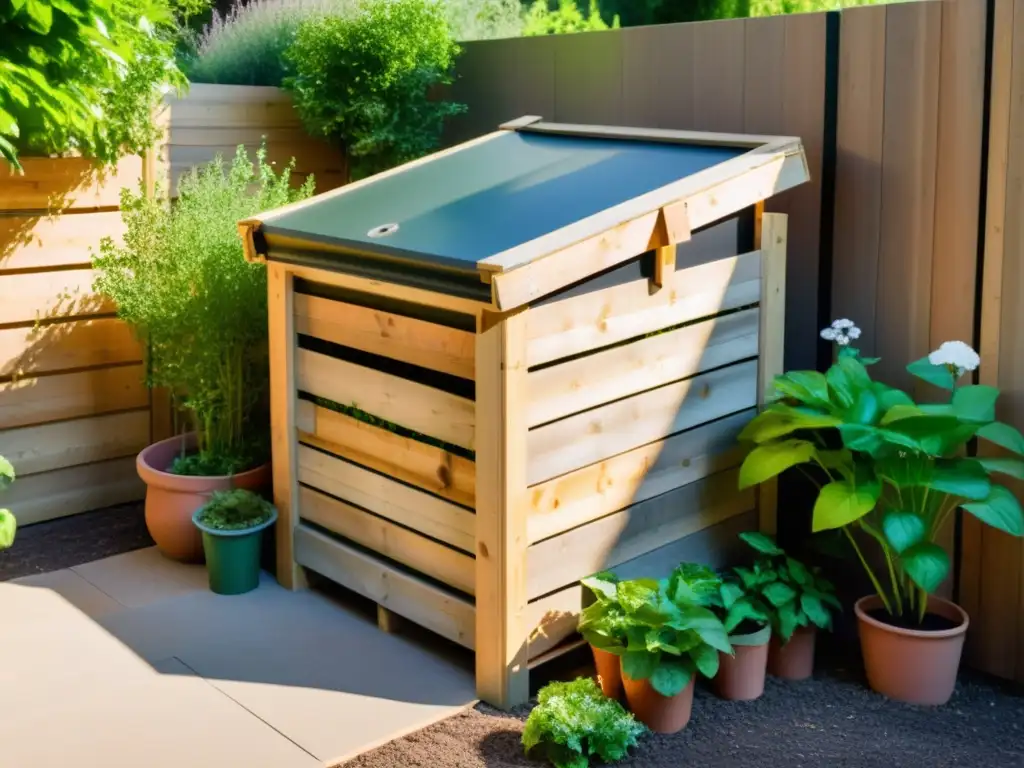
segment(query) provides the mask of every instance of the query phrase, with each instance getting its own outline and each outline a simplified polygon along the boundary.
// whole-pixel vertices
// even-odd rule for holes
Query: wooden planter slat
[[[90,249],[98,249],[101,240],[108,236],[118,241],[123,235],[125,228],[119,210],[48,217],[32,217],[18,216],[0,217],[0,270],[41,270],[57,267],[90,266]],[[5,286],[9,277],[3,277]]]
[[[314,523],[328,530],[470,595],[475,593],[473,558],[347,503],[302,485],[299,492],[299,517]]]
[[[113,312],[115,308],[110,300],[93,292],[94,271],[87,268],[44,272],[22,273],[2,276],[4,299],[0,304],[0,324],[32,323],[40,320],[78,317]]]
[[[415,489],[341,459],[301,445],[298,452],[298,470],[300,482],[363,508],[425,535],[472,554],[475,548],[475,518],[472,512],[435,496]]]
[[[760,295],[760,252],[755,252],[673,272],[660,290],[652,291],[649,280],[643,279],[531,309],[528,332],[528,359],[531,367],[613,344],[648,333],[725,311],[757,303]]]
[[[530,430],[528,441],[527,483],[533,485],[716,418],[752,407],[757,403],[757,362],[751,360],[677,382]]]
[[[142,361],[142,349],[129,328],[119,319],[106,318],[102,319],[74,321],[36,327],[0,329],[0,377],[31,374]]]
[[[475,337],[473,333],[383,311],[309,295],[298,294],[295,299],[297,332],[346,346],[471,380],[474,378],[474,353]]]
[[[391,476],[400,481],[429,491],[463,506],[473,508],[475,503],[476,470],[473,462],[437,447],[393,433],[307,401],[303,400],[298,402],[297,423],[301,441],[330,452],[374,470]]]
[[[150,423],[148,409],[6,430],[0,433],[0,453],[16,467],[19,477],[82,464],[133,455],[144,449],[149,442]]]
[[[728,470],[645,501],[563,534],[530,546],[527,557],[528,592],[531,599],[551,592],[603,569],[610,568],[732,517],[754,509],[755,501],[753,490],[737,492],[738,471]]]
[[[297,562],[366,597],[394,612],[466,648],[473,649],[475,644],[475,609],[472,603],[447,592],[406,572],[318,532],[300,525],[295,531],[295,558]]]
[[[297,386],[301,391],[347,406],[354,406],[377,417],[438,440],[472,450],[475,437],[475,409],[471,400],[403,378],[304,349],[297,350]]]
[[[736,442],[737,435],[754,414],[751,409],[733,415],[640,447],[529,488],[528,541],[533,544],[622,509],[630,505],[656,496],[739,464],[744,450]]]
[[[528,424],[532,427],[559,419],[581,411],[747,358],[756,357],[758,353],[758,309],[752,309],[721,317],[714,317],[698,323],[532,372],[528,381],[529,391]]]
[[[143,159],[137,156],[128,156],[121,159],[114,168],[99,172],[91,161],[80,158],[40,158],[24,157],[20,159],[25,172],[22,176],[6,165],[0,170],[0,211],[44,211],[89,210],[99,208],[116,208],[119,204],[121,187],[137,190],[143,174]]]

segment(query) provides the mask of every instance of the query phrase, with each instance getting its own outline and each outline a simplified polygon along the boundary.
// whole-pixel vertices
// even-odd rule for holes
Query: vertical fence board
[[[623,36],[619,34],[605,31],[567,35],[558,40],[555,55],[555,112],[549,119],[567,123],[618,125],[623,121],[622,79],[623,75],[622,58]]]
[[[649,27],[635,27],[622,30],[622,67],[623,125],[682,130],[694,128],[694,80],[690,73],[694,70],[694,27],[690,24],[674,24]]]
[[[736,132],[742,130],[744,110],[744,98],[745,50],[744,35],[745,23],[742,19],[720,21],[702,22],[695,27],[693,67],[688,75],[693,78],[694,98],[694,129],[703,131]]]

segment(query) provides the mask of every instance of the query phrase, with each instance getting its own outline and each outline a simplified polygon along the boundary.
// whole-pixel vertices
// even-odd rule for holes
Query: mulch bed
[[[145,526],[143,502],[134,502],[36,524],[19,529],[13,547],[0,553],[0,581],[67,568],[154,545]]]
[[[936,768],[947,766],[971,766],[975,768],[1021,768],[1024,764],[1024,700],[1019,691],[987,679],[965,675],[951,703],[941,708],[918,708],[889,701],[865,688],[858,671],[833,666],[813,679],[795,684],[770,679],[764,698],[752,703],[726,703],[699,689],[690,726],[674,736],[645,736],[631,758],[619,764],[628,768],[679,768],[686,765],[707,768]],[[508,716],[483,705],[389,744],[345,764],[346,768],[494,768],[540,766],[524,757],[519,739],[528,708]]]

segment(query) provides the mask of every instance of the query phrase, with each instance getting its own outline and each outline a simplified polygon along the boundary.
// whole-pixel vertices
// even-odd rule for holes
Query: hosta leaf
[[[925,538],[927,531],[925,523],[920,516],[912,512],[898,511],[891,511],[884,516],[882,524],[883,533],[892,547],[897,553],[901,553],[920,542]]]
[[[842,420],[838,417],[805,408],[797,408],[779,403],[770,406],[751,420],[741,432],[738,439],[742,441],[761,443],[787,435],[799,429],[816,429],[840,426]]]
[[[728,639],[728,634],[725,629],[724,625],[719,620],[716,627],[703,627],[696,630],[701,640],[708,645],[716,649],[725,653],[732,653],[732,647]]]
[[[756,585],[759,581],[758,577],[754,572],[747,568],[740,566],[734,567],[733,571],[740,579],[743,585],[746,589],[750,589]]]
[[[1024,513],[1018,500],[1012,492],[1003,486],[993,484],[989,495],[985,500],[962,504],[963,508],[988,525],[1015,536],[1024,536]]]
[[[661,662],[649,677],[652,688],[663,696],[668,697],[676,696],[686,688],[692,678],[692,672],[685,662],[674,659],[666,659]]]
[[[907,365],[906,370],[913,375],[936,386],[949,390],[953,390],[955,383],[953,376],[945,366],[937,366],[932,364],[929,360],[926,356]]]
[[[690,652],[690,657],[696,666],[698,671],[707,678],[714,678],[718,671],[719,667],[719,651],[707,645],[699,645]]]
[[[986,458],[982,457],[977,459],[978,463],[982,465],[989,473],[1001,473],[1015,478],[1019,480],[1024,480],[1024,461],[1014,458]]]
[[[812,516],[812,531],[817,532],[841,527],[859,519],[872,510],[878,501],[881,493],[881,485],[876,482],[863,483],[856,486],[844,480],[829,483],[822,488],[815,503]]]
[[[1000,393],[997,388],[985,385],[966,385],[955,390],[952,399],[952,408],[956,416],[965,421],[987,423],[995,420],[995,405]]]
[[[901,405],[914,406],[913,400],[903,391],[876,381],[872,383],[872,389],[875,393],[878,399],[880,409],[884,412],[889,411],[894,405]]]
[[[931,489],[972,500],[982,500],[988,497],[991,489],[991,483],[987,472],[980,462],[972,458],[962,458],[953,460],[937,460],[926,485]]]
[[[797,593],[795,589],[789,585],[783,582],[775,582],[766,586],[763,591],[764,597],[776,607],[780,607],[792,601],[797,597]]]
[[[921,542],[911,547],[901,554],[900,558],[905,571],[917,585],[929,593],[934,592],[945,579],[949,571],[949,558],[945,551],[936,544],[928,542]]]
[[[919,415],[923,413],[915,404],[898,404],[894,405],[887,410],[879,422],[883,425],[889,425],[893,422]]]
[[[976,431],[978,436],[1020,455],[1024,455],[1024,437],[1016,428],[1001,422],[993,422],[983,426]]]
[[[871,425],[877,422],[881,412],[876,394],[869,388],[860,390],[853,405],[847,413],[846,417],[848,421],[859,424],[866,425]]]
[[[762,623],[768,620],[768,616],[766,612],[757,607],[748,600],[744,599],[735,603],[728,612],[725,619],[724,624],[725,629],[728,634],[732,634],[737,627],[745,620],[750,620],[755,622]]]
[[[660,654],[643,651],[628,651],[622,655],[622,670],[625,675],[634,680],[650,679],[659,665]]]
[[[913,438],[896,431],[866,425],[850,424],[844,424],[838,428],[845,447],[850,450],[863,452],[871,454],[875,453],[887,443],[915,450],[920,448]]]
[[[729,582],[722,585],[720,591],[722,606],[728,611],[736,601],[743,597],[745,592],[742,586],[738,584]]]
[[[804,564],[793,558],[787,557],[786,562],[786,566],[794,581],[803,586],[808,585],[813,581],[813,576]]]
[[[801,595],[800,600],[800,604],[804,613],[813,624],[822,629],[828,629],[831,625],[831,615],[820,599],[812,595],[806,593]]]
[[[773,478],[793,466],[810,461],[815,452],[815,446],[809,441],[792,439],[779,442],[773,442],[760,445],[748,454],[744,460],[739,473],[739,486],[741,490],[761,483]]]
[[[783,555],[784,551],[779,547],[772,538],[762,533],[753,531],[739,533],[740,539],[758,552],[771,556]]]
[[[773,630],[784,642],[789,640],[799,625],[799,616],[797,611],[795,602],[789,602],[779,607],[775,617],[775,622],[773,626]]]
[[[776,391],[781,394],[812,406],[826,409],[830,407],[829,393],[826,378],[823,374],[817,371],[792,371],[780,376],[776,376],[773,383]]]
[[[832,402],[842,409],[849,409],[856,403],[861,391],[871,387],[871,381],[863,365],[855,358],[847,356],[842,356],[825,372]]]

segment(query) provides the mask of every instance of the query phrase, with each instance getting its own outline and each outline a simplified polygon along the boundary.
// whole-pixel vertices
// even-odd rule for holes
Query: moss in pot
[[[277,521],[277,511],[268,501],[253,492],[243,489],[214,492],[209,501],[194,514],[193,522],[202,535],[210,586],[213,592],[225,595],[243,594],[257,588],[259,581],[262,532]]]

